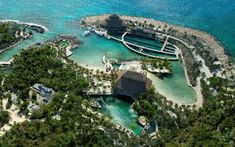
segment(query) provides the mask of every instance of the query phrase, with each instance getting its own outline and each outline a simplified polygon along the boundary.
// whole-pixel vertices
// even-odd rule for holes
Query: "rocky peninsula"
[[[0,53],[1,53],[19,44],[23,41],[29,39],[33,36],[34,33],[43,33],[48,30],[47,28],[41,25],[32,23],[26,23],[15,20],[3,20],[1,21],[0,22],[0,44],[1,42],[0,49]]]
[[[226,54],[224,46],[213,36],[212,35],[202,31],[184,27],[179,26],[170,24],[152,19],[148,18],[131,16],[120,15],[121,18],[128,24],[134,26],[142,26],[151,30],[156,31],[156,33],[163,33],[171,36],[175,39],[176,38],[180,40],[187,49],[191,52],[195,52],[199,55],[205,60],[205,64],[209,67],[209,69],[213,70],[216,63],[219,63],[221,67],[221,72],[228,78],[233,78],[234,76],[234,70],[232,66],[231,65],[230,60],[227,54]],[[85,18],[81,20],[81,24],[87,27],[92,26],[99,28],[100,26],[110,14],[103,14],[105,15],[93,16],[85,17]],[[188,59],[187,55],[183,49],[182,51],[185,58],[189,60],[186,64],[190,64],[190,62],[195,62],[195,56],[194,59]]]

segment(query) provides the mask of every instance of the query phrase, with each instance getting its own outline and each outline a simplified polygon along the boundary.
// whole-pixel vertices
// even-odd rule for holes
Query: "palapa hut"
[[[130,97],[134,100],[138,98],[140,95],[141,94],[145,92],[150,88],[151,88],[152,82],[151,80],[147,78],[144,74],[132,71],[125,71],[120,74],[119,77],[114,84],[113,89],[113,93],[118,95],[122,95]]]
[[[115,14],[110,15],[107,19],[105,19],[104,25],[103,23],[103,27],[107,30],[108,34],[117,34],[124,33],[126,30],[126,23],[124,23],[122,19],[117,15]]]
[[[146,29],[142,27],[136,27],[131,30],[131,35],[133,35],[146,38],[151,39],[155,39],[156,37],[156,33],[155,32],[148,29]]]

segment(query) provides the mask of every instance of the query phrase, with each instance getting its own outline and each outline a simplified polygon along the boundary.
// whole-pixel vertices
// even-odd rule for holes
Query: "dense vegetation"
[[[121,146],[131,142],[128,136],[124,133],[114,128],[114,125],[109,120],[92,113],[86,109],[90,106],[82,99],[83,89],[87,87],[87,83],[83,76],[84,69],[78,66],[69,60],[67,60],[67,64],[63,63],[60,58],[57,57],[57,50],[46,45],[38,47],[34,47],[25,50],[19,55],[15,56],[15,59],[12,65],[12,73],[6,77],[4,84],[4,90],[9,90],[17,93],[19,102],[20,113],[26,113],[28,104],[33,100],[34,95],[29,99],[29,87],[36,83],[42,83],[52,88],[56,91],[51,102],[46,105],[42,105],[39,111],[34,111],[30,117],[31,121],[25,121],[24,123],[18,124],[13,126],[10,132],[7,132],[4,136],[0,138],[0,145],[9,146],[90,146],[111,146],[115,144]],[[0,116],[5,118],[1,120],[8,118],[5,114]],[[1,124],[6,123],[2,120]]]
[[[6,111],[2,110],[2,108],[0,108],[0,128],[4,126],[5,124],[9,122],[10,118],[9,113]]]
[[[68,91],[72,91],[77,93],[81,92],[81,88],[87,85],[86,81],[81,75],[82,70],[76,72],[75,65],[71,63],[72,64],[64,64],[61,60],[57,59],[57,52],[55,49],[45,45],[41,47],[34,47],[30,49],[24,50],[21,54],[14,57],[14,61],[12,65],[12,74],[9,75],[6,80],[6,85],[5,85],[8,90],[24,90],[36,83],[41,83],[49,86],[58,91],[60,90],[64,92]]]
[[[151,65],[149,66],[156,69],[164,70],[163,69],[169,70],[169,72],[172,72],[172,66],[170,62],[171,61],[165,60],[160,60],[154,59],[156,60],[150,59],[144,59],[142,62],[143,66],[141,67],[146,70],[147,70],[147,65]]]
[[[9,46],[19,41],[19,38],[16,38],[15,35],[16,31],[19,29],[17,25],[14,23],[0,23],[0,47],[1,49]]]
[[[39,119],[35,119],[30,122],[27,121],[21,124],[16,125],[0,139],[0,144],[7,146],[61,146],[112,146],[114,143],[114,138],[117,144],[124,144],[124,141],[128,141],[128,137],[123,134],[119,136],[120,132],[117,130],[114,131],[111,124],[103,118],[99,118],[83,109],[81,105],[83,103],[81,98],[71,94],[68,95],[67,102],[62,105],[62,110],[60,114],[62,120],[53,119],[53,117],[49,115],[45,115],[44,121]]]
[[[139,101],[136,101],[133,108],[137,111],[139,115],[144,115],[150,120],[156,120],[158,124],[159,128],[159,132],[161,136],[160,140],[164,142],[168,145],[175,146],[182,146],[180,145],[189,146],[235,146],[235,126],[234,128],[235,116],[234,114],[235,110],[235,98],[234,100],[235,91],[231,89],[228,85],[228,81],[224,79],[215,77],[208,79],[209,85],[203,79],[202,82],[203,94],[204,98],[203,108],[198,111],[194,109],[190,109],[185,106],[179,107],[176,103],[174,110],[172,107],[172,102],[168,101],[162,96],[158,94],[155,94],[153,89],[144,94],[140,97]]]
[[[26,114],[28,104],[35,99],[35,94],[32,94],[31,99],[29,95],[30,87],[36,83],[41,83],[52,88],[56,91],[51,102],[49,104],[41,106],[40,110],[35,112],[29,117],[32,121],[26,121],[23,123],[14,125],[10,131],[0,138],[0,146],[138,146],[142,145],[151,146],[224,146],[235,146],[235,130],[234,126],[235,118],[235,101],[234,97],[235,93],[234,88],[230,88],[227,80],[216,77],[201,81],[204,99],[203,108],[198,111],[193,108],[175,105],[171,101],[167,101],[165,97],[158,94],[152,89],[140,96],[139,100],[134,103],[133,108],[137,111],[138,115],[143,115],[149,120],[154,120],[158,123],[160,137],[156,140],[150,140],[147,135],[140,138],[128,137],[125,133],[115,129],[113,124],[109,120],[92,113],[88,111],[89,106],[83,98],[83,90],[89,85],[83,75],[87,70],[77,65],[68,59],[66,59],[67,65],[63,62],[56,49],[47,45],[33,47],[22,51],[21,54],[15,56],[12,65],[12,72],[5,76],[4,85],[0,87],[1,99],[8,96],[2,94],[7,91],[13,92],[17,94],[19,102],[20,113]],[[8,122],[10,118],[8,113],[1,108],[0,113],[0,127]],[[9,105],[13,102],[8,100]]]

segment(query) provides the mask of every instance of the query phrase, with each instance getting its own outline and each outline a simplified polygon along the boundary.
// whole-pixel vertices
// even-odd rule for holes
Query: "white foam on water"
[[[35,26],[43,28],[45,31],[49,31],[50,30],[46,27],[40,24],[33,23],[29,22],[22,22],[18,20],[4,19],[6,20],[0,20],[0,22],[14,22],[18,24],[24,25]]]

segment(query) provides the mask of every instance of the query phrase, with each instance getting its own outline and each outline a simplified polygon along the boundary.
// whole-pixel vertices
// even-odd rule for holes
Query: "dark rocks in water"
[[[40,46],[42,44],[38,42],[39,43],[34,44],[37,46]]]
[[[46,31],[43,27],[35,25],[31,24],[33,25],[29,24],[23,24],[23,26],[28,27],[28,28],[33,30],[38,33],[42,33],[41,34],[45,32]]]
[[[31,26],[30,28],[39,33],[44,33],[45,31],[45,29],[41,27],[35,26]]]
[[[78,38],[74,36],[70,36],[60,35],[56,37],[56,40],[61,40],[61,41],[65,40],[69,42],[72,46],[72,49],[77,48],[81,43],[82,42],[78,39],[76,39]]]
[[[159,73],[154,75],[158,76],[160,79],[168,78],[173,75],[170,73]]]
[[[33,34],[33,32],[31,31],[29,31],[29,35],[32,36]]]

